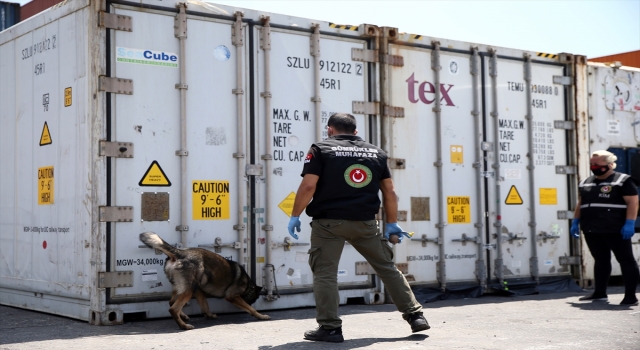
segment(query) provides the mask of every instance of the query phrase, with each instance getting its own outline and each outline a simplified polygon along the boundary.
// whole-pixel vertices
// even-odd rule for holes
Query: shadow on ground
[[[0,344],[15,344],[51,340],[69,340],[95,336],[128,335],[178,334],[183,332],[171,318],[126,321],[123,325],[113,326],[92,326],[86,322],[43,313],[0,305],[0,340]],[[448,300],[442,300],[432,303],[422,303],[426,313],[431,309],[487,304],[499,304],[532,300],[539,301],[568,298],[578,297],[587,293],[565,292],[559,293],[517,296],[504,296],[487,294],[477,298]],[[208,320],[201,316],[192,316],[190,322],[198,329],[214,329],[218,326],[255,323],[257,327],[261,323],[274,321],[258,321],[248,314],[240,312],[229,314],[219,314],[216,320]],[[313,320],[315,316],[315,308],[304,308],[267,311],[273,320]],[[376,312],[397,312],[394,304],[384,305],[345,305],[340,307],[340,315],[352,315]],[[345,342],[344,348],[364,347],[379,342],[392,342],[400,339],[422,341],[429,337],[423,334],[416,334],[409,337],[397,338],[384,338],[350,339]],[[567,306],[589,310],[628,310],[631,308],[607,303],[579,303],[572,300]],[[270,347],[262,347],[259,349],[294,349],[314,346],[315,342],[302,341]],[[609,294],[623,293],[623,287],[609,287]]]

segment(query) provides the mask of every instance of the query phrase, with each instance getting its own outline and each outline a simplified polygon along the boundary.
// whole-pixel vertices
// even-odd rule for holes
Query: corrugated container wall
[[[34,15],[39,13],[57,4],[62,2],[64,0],[34,0],[27,3],[21,7],[20,20],[24,20],[33,16]]]
[[[20,21],[20,4],[16,3],[6,2],[0,1],[0,32],[14,25]]]

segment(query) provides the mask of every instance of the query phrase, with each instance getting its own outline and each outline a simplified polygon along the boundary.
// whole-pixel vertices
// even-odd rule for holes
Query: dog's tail
[[[180,250],[172,246],[161,238],[156,233],[152,232],[145,232],[140,234],[139,239],[147,246],[161,251],[165,254],[171,259],[174,260],[183,254],[180,254]]]

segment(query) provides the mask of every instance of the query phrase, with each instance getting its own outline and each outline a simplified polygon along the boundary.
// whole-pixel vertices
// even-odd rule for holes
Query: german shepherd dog
[[[169,311],[173,318],[182,330],[193,330],[193,326],[184,322],[189,320],[188,316],[181,311],[183,307],[194,295],[206,318],[212,319],[218,317],[210,312],[206,297],[222,298],[250,314],[260,320],[270,320],[269,316],[260,314],[250,305],[256,301],[262,288],[253,283],[243,267],[236,262],[228,260],[217,254],[207,250],[199,248],[178,249],[170,245],[153,232],[141,233],[139,239],[148,246],[161,251],[168,256],[165,262],[164,269],[166,275],[172,285],[172,294]]]

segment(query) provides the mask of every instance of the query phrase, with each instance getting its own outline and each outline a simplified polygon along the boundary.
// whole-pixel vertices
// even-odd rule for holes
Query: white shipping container
[[[640,182],[640,69],[590,62],[582,68],[583,74],[579,76],[578,86],[584,86],[586,93],[586,100],[578,106],[578,114],[589,119],[579,124],[580,162],[580,180],[592,176],[589,167],[591,153],[598,150],[608,150],[618,157],[616,170],[629,174]],[[585,286],[592,286],[594,277],[594,261],[583,238],[581,242],[582,256],[582,271]],[[634,256],[640,264],[640,228],[640,220],[636,220],[636,234],[631,238]],[[620,266],[612,254],[612,276],[621,276]]]
[[[569,166],[567,156],[573,150],[568,146],[565,122],[573,118],[567,102],[565,86],[559,84],[573,63],[573,55],[547,57],[530,52],[430,38],[418,35],[400,34],[389,46],[390,54],[404,57],[404,66],[389,65],[388,93],[391,106],[404,108],[404,115],[393,119],[382,128],[389,135],[382,148],[389,148],[394,178],[401,198],[399,204],[403,228],[416,233],[409,242],[396,246],[396,261],[408,263],[408,272],[417,283],[436,285],[444,290],[450,284],[502,285],[510,280],[538,280],[544,277],[570,276],[570,267],[561,259],[571,254],[567,220],[557,213],[569,210],[569,183],[566,173],[555,168]]]
[[[176,2],[110,3],[106,11],[99,11],[100,3],[78,0],[64,3],[0,34],[0,107],[3,126],[0,138],[2,191],[1,196],[1,303],[88,320],[96,324],[122,323],[123,313],[143,313],[148,317],[166,317],[171,287],[163,271],[164,258],[138,241],[139,233],[153,230],[170,243],[182,247],[205,247],[243,264],[259,285],[266,284],[267,294],[255,304],[259,310],[314,305],[308,261],[309,229],[302,233],[300,241],[290,242],[286,228],[306,152],[312,142],[326,136],[324,125],[332,111],[351,111],[352,101],[372,100],[369,63],[352,61],[351,49],[365,49],[369,42],[359,34],[358,28],[252,11],[195,2],[184,6]],[[350,297],[367,297],[379,290],[372,275],[356,274],[355,263],[364,259],[347,245],[338,276],[342,304]],[[224,301],[211,299],[212,308],[221,312],[237,310]],[[369,134],[368,117],[358,115],[361,134]],[[193,306],[185,312],[199,313]]]
[[[478,286],[486,293],[511,281],[538,281],[548,277],[578,277],[580,246],[568,237],[568,220],[576,200],[578,151],[583,145],[584,126],[575,127],[577,113],[589,101],[581,86],[572,85],[574,75],[587,76],[583,56],[551,55],[399,33],[397,29],[370,25],[350,26],[192,1],[185,5],[177,1],[103,2],[72,0],[56,6],[0,34],[0,277],[0,303],[106,324],[120,324],[125,313],[141,313],[148,317],[167,317],[171,286],[163,272],[164,258],[138,241],[139,233],[152,230],[177,247],[204,247],[242,264],[265,292],[254,306],[260,311],[313,305],[312,276],[308,263],[310,219],[303,214],[300,240],[291,240],[286,230],[306,153],[312,142],[326,138],[325,123],[332,112],[352,112],[357,118],[359,135],[387,150],[399,200],[399,224],[415,236],[394,247],[396,264],[414,286],[434,285],[444,290],[453,284]],[[368,264],[349,244],[345,246],[339,268],[340,302],[363,297],[367,303],[385,303],[384,287]],[[214,312],[238,311],[225,301],[209,299]],[[184,309],[187,314],[200,313],[193,302]]]

